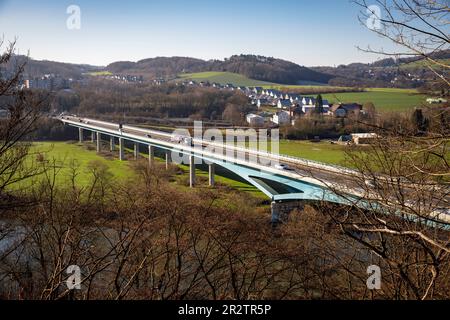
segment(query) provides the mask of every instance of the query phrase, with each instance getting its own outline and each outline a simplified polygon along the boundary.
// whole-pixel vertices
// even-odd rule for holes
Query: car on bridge
[[[274,166],[276,169],[289,171],[293,171],[293,169],[289,167],[289,166],[285,164],[280,163],[278,164],[277,164]]]
[[[194,146],[194,143],[192,138],[190,137],[183,137],[182,142],[184,144],[188,146],[192,146],[190,147]]]

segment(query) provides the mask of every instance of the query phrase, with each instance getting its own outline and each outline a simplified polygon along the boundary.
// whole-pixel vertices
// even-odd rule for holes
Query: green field
[[[53,142],[43,142],[41,143],[36,143],[31,147],[28,162],[29,164],[36,163],[39,165],[44,165],[48,168],[55,166],[59,172],[56,178],[56,184],[65,184],[70,181],[72,168],[77,168],[77,175],[75,181],[79,186],[86,186],[93,177],[89,170],[89,165],[93,163],[103,166],[107,169],[112,176],[114,180],[130,178],[133,175],[129,168],[128,163],[120,161],[114,158],[105,158],[93,151],[88,150],[86,146],[82,146],[73,143]],[[24,188],[37,181],[46,177],[42,175],[21,182],[19,186],[14,186],[14,188]],[[42,155],[42,161],[37,161],[38,155]]]
[[[369,102],[373,102],[378,112],[386,112],[391,111],[395,112],[408,110],[421,105],[425,103],[426,96],[421,94],[413,93],[409,90],[401,91],[401,89],[379,89],[373,90],[373,89],[367,92],[343,93],[329,94],[324,94],[323,97],[329,100],[330,103],[343,102],[356,102],[362,104]]]
[[[71,176],[72,167],[77,166],[78,174],[75,180],[78,186],[83,186],[88,185],[92,178],[89,167],[93,162],[103,165],[113,177],[113,181],[122,180],[133,178],[133,169],[128,165],[132,162],[126,161],[120,162],[116,155],[112,155],[108,152],[98,155],[94,149],[94,145],[87,143],[82,146],[76,143],[56,142],[45,142],[41,143],[35,143],[31,149],[31,153],[29,162],[35,162],[38,154],[43,154],[46,165],[50,166],[54,160],[59,172],[57,179],[57,184],[67,184]],[[327,163],[344,165],[344,153],[345,147],[326,142],[316,143],[305,141],[294,141],[282,140],[280,143],[280,153],[284,154]],[[218,168],[216,171],[216,182],[220,184],[242,192],[250,192],[253,196],[264,199],[264,195],[254,187],[242,181],[238,181],[229,173],[223,172]],[[196,171],[199,180],[206,184],[208,175],[207,168],[199,167]],[[34,182],[38,179],[43,179],[44,175],[21,183],[17,188],[23,188]],[[179,182],[187,179],[187,175],[188,167],[181,165],[180,168],[187,173],[177,178],[178,183]]]
[[[41,143],[35,143],[30,150],[30,155],[28,161],[29,164],[36,163],[36,159],[39,154],[43,155],[46,166],[50,167],[54,162],[57,168],[58,172],[56,180],[56,185],[66,185],[70,182],[72,169],[75,165],[77,168],[77,175],[75,181],[77,185],[81,187],[89,185],[92,180],[92,175],[89,168],[92,163],[104,165],[112,176],[112,181],[123,181],[134,178],[134,174],[133,170],[130,166],[131,161],[119,161],[117,155],[112,155],[107,152],[100,155],[95,152],[94,145],[87,143],[82,146],[76,143],[58,142],[43,142]],[[215,179],[217,183],[241,192],[248,192],[257,198],[265,199],[265,195],[256,188],[244,182],[233,180],[227,173],[223,174],[218,170]],[[13,189],[24,189],[46,177],[42,175],[21,182],[17,185],[12,186]],[[198,180],[203,182],[203,184],[207,184],[208,171],[206,166],[205,170],[196,169],[196,173]],[[181,165],[180,167],[186,174],[177,177],[176,182],[180,183],[187,179],[188,175],[188,166]],[[162,162],[164,160],[156,158],[156,161]],[[148,155],[141,155],[146,157]]]
[[[427,97],[420,94],[414,89],[384,88],[367,88],[365,92],[343,92],[339,93],[323,94],[324,98],[329,100],[330,103],[343,102],[354,102],[362,104],[369,102],[373,102],[377,110],[381,112],[392,111],[404,111],[421,105]],[[181,79],[188,79],[198,81],[203,81],[216,82],[222,84],[232,83],[237,86],[261,86],[265,88],[297,90],[304,89],[318,90],[322,89],[324,92],[332,90],[341,90],[343,91],[351,89],[347,87],[336,87],[320,85],[283,85],[250,79],[242,75],[228,72],[203,72],[201,73],[184,74],[180,75]]]
[[[211,83],[215,82],[224,85],[230,83],[236,86],[273,86],[278,84],[250,79],[242,75],[234,73],[226,72],[200,72],[202,73],[197,73],[183,74],[179,75],[179,79],[189,80],[193,80],[198,82],[202,81],[206,82],[208,81]]]
[[[428,61],[429,60],[423,59],[422,60],[416,61],[401,65],[400,68],[402,69],[411,70],[428,68],[430,66],[434,69],[442,69],[443,67]],[[438,59],[437,62],[448,66],[450,65],[450,59]]]
[[[345,159],[345,151],[346,147],[341,145],[333,144],[329,142],[323,142],[317,143],[306,141],[302,141],[280,140],[280,154],[283,154],[297,157],[331,164],[344,165]]]
[[[300,85],[286,85],[269,82],[251,79],[243,75],[229,72],[202,72],[198,73],[180,74],[178,80],[189,80],[209,82],[211,83],[215,82],[224,85],[230,83],[236,86],[258,86],[269,89],[308,89],[329,88],[334,89],[338,88],[341,89],[343,88],[328,86],[325,84],[310,82],[306,82]]]
[[[107,76],[112,75],[112,73],[108,71],[98,71],[96,72],[92,72],[88,73],[88,75],[95,76]]]

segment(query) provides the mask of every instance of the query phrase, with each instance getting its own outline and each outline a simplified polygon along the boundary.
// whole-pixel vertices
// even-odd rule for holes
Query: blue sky
[[[18,48],[21,54],[27,54],[28,50],[32,58],[77,63],[104,65],[116,61],[128,60],[133,61],[158,56],[186,56],[207,59],[228,57],[234,54],[250,53],[286,59],[306,66],[327,65],[355,62],[368,62],[376,60],[376,56],[358,51],[356,46],[389,48],[390,44],[363,27],[357,19],[359,9],[348,0],[231,0],[224,1],[206,0],[160,0],[94,1],[80,0],[64,1],[0,0],[0,32],[7,41],[18,37]],[[66,10],[73,3],[81,8],[81,30],[68,30],[66,26],[67,15]]]

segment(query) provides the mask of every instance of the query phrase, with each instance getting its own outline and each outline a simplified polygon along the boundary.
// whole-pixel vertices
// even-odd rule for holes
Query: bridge
[[[133,154],[136,159],[140,156],[140,146],[146,146],[150,165],[154,165],[155,149],[165,152],[166,168],[171,161],[171,155],[175,154],[188,158],[190,187],[194,187],[196,180],[195,172],[197,160],[207,163],[209,172],[209,186],[215,186],[215,167],[219,166],[232,172],[261,191],[271,200],[272,218],[274,222],[279,220],[281,215],[286,214],[295,207],[301,207],[304,201],[322,201],[340,204],[366,206],[364,190],[356,183],[355,178],[359,173],[349,169],[293,157],[236,146],[235,144],[219,143],[212,141],[193,139],[193,144],[183,144],[173,141],[173,134],[161,131],[152,130],[126,125],[73,116],[61,116],[56,118],[66,125],[79,128],[79,140],[82,144],[88,131],[91,135],[91,141],[96,143],[97,152],[101,152],[102,144],[102,139],[109,140],[110,151],[114,151],[118,148],[119,160],[125,160],[125,141],[134,144]],[[286,167],[275,165],[280,163],[290,166]],[[261,161],[252,161],[255,157]],[[240,153],[240,157],[235,156]]]

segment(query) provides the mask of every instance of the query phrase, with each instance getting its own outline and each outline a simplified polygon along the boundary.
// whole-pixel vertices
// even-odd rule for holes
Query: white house
[[[258,108],[261,108],[261,106],[270,105],[270,101],[266,98],[261,98],[257,100],[256,104]]]
[[[253,92],[256,94],[258,94],[262,92],[263,92],[263,88],[261,87],[255,87],[254,89],[253,87]]]
[[[447,103],[447,100],[443,98],[429,98],[425,101],[430,104],[434,104]]]
[[[302,102],[303,105],[312,106],[314,106],[316,101],[315,98],[309,97],[303,97]]]
[[[278,100],[277,107],[281,109],[286,108],[288,108],[292,106],[292,102],[288,99],[280,100],[282,99]]]
[[[302,108],[302,112],[305,114],[309,114],[307,113],[314,111],[315,107],[315,105],[304,105],[300,108]]]
[[[248,114],[246,117],[246,121],[252,126],[263,126],[264,124],[264,118],[258,115],[252,114]]]
[[[291,95],[290,98],[290,99],[292,103],[296,102],[294,103],[298,104],[302,103],[302,98],[299,96],[295,95]]]
[[[380,137],[375,133],[359,133],[355,134],[351,134],[352,142],[357,145],[365,144],[369,144],[376,140],[376,139]]]
[[[290,122],[290,116],[289,112],[285,111],[280,111],[273,115],[272,120],[272,122],[276,124],[281,125],[289,124]]]

